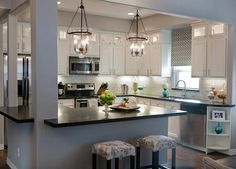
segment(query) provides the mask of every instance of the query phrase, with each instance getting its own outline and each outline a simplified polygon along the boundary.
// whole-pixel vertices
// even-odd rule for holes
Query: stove
[[[65,93],[67,96],[71,96],[75,97],[75,108],[92,107],[97,107],[98,105],[98,98],[96,94],[95,96],[95,87],[94,83],[68,83],[67,85],[66,83],[66,88]]]

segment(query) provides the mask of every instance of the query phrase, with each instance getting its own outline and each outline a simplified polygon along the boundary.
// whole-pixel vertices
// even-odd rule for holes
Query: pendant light
[[[88,26],[87,19],[84,6],[83,4],[83,0],[81,0],[80,6],[78,6],[76,11],[68,28],[67,33],[67,34],[72,35],[73,35],[74,43],[74,50],[79,56],[81,58],[85,57],[85,55],[87,52],[88,51],[89,39],[92,34],[89,30]],[[74,22],[74,21],[77,17],[78,18],[80,26],[81,27],[71,29],[71,27]],[[80,16],[78,16],[79,10],[80,12]]]
[[[140,57],[144,54],[145,42],[148,40],[146,31],[141,17],[139,14],[139,13],[138,9],[137,12],[132,21],[129,32],[128,33],[127,39],[130,43],[131,56],[132,55],[134,57]],[[142,31],[143,33],[140,32]]]

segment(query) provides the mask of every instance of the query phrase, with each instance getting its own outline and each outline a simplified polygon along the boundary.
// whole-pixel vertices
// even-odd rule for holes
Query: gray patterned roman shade
[[[172,30],[172,52],[171,65],[174,66],[187,66],[191,65],[191,27],[184,27],[186,28],[181,28]]]

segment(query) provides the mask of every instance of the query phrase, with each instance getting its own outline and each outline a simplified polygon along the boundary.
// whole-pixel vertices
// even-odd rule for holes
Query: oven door
[[[92,72],[92,64],[90,60],[91,59],[83,59],[70,57],[69,62],[69,70],[70,68],[69,73],[72,74],[91,74]]]
[[[83,108],[86,107],[84,108],[88,107],[88,100],[81,99],[77,99],[76,102],[76,108]]]

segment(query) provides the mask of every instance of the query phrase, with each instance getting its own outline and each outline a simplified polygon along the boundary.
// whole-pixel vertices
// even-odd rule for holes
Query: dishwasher
[[[183,110],[187,111],[187,115],[185,116],[180,116],[180,140],[183,145],[189,146],[197,149],[202,150],[206,148],[206,120],[207,106],[205,105],[190,103],[181,103],[181,110]]]

